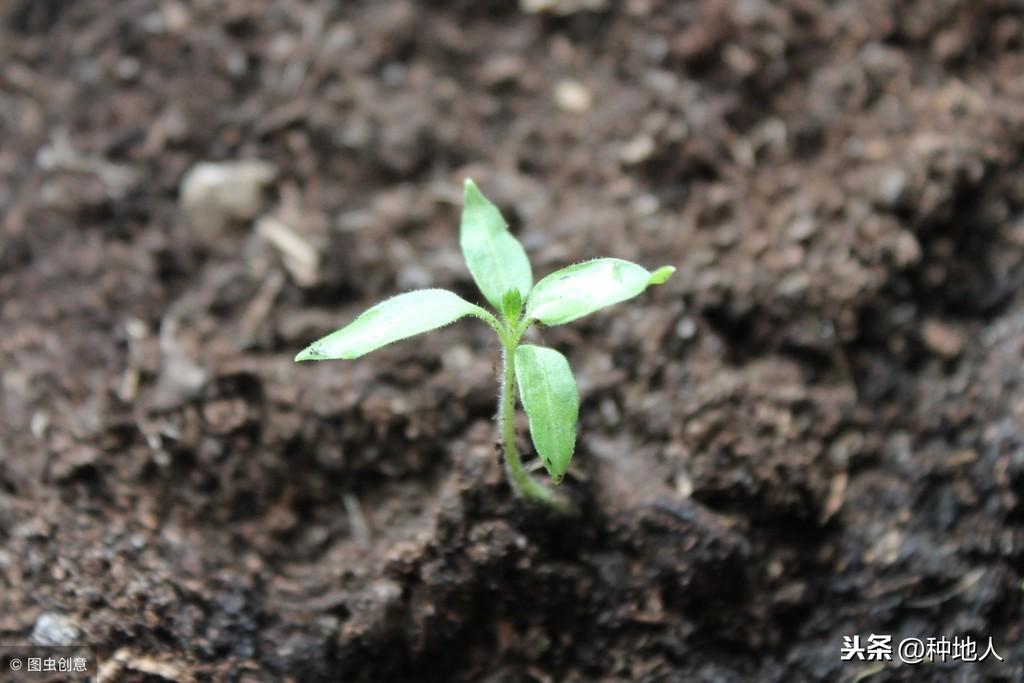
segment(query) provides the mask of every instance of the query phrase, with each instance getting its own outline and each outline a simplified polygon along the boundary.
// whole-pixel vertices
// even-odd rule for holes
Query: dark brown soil
[[[43,615],[71,624],[107,661],[107,680],[252,681],[1024,681],[1021,574],[1024,543],[1024,8],[1018,0],[802,0],[554,2],[561,11],[529,13],[511,0],[426,2],[8,0],[0,11],[0,642],[26,641]],[[385,296],[420,286],[444,286],[478,301],[456,241],[461,179],[469,175],[503,208],[540,272],[602,254],[680,268],[673,281],[633,302],[538,336],[569,355],[583,398],[577,456],[565,486],[585,512],[567,519],[523,506],[506,487],[493,443],[496,345],[483,325],[467,322],[351,362],[293,365],[296,350]],[[258,216],[283,218],[323,259],[303,276],[248,220],[217,233],[191,230],[178,203],[181,178],[199,160],[266,159],[279,173]],[[839,661],[844,634],[992,639],[1005,662],[892,665]]]

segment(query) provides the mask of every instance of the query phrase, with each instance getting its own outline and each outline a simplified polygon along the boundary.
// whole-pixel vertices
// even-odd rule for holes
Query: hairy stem
[[[521,329],[511,330],[501,335],[502,345],[502,380],[499,401],[498,418],[506,472],[510,483],[515,491],[527,500],[547,504],[564,513],[570,509],[565,499],[530,477],[523,467],[515,441],[515,349],[522,334],[525,330],[525,325]]]

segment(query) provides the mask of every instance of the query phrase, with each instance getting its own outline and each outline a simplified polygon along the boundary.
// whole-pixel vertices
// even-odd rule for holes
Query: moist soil
[[[94,646],[108,681],[1024,681],[1021,569],[1024,558],[1024,7],[1012,0],[802,0],[570,2],[89,1],[11,0],[0,11],[0,641],[67,635]],[[461,180],[470,175],[501,206],[539,273],[606,254],[679,271],[667,285],[574,324],[538,330],[530,339],[563,350],[577,374],[582,400],[577,454],[564,485],[581,514],[562,517],[517,501],[504,481],[494,431],[498,344],[486,327],[471,320],[349,362],[293,365],[295,351],[387,295],[437,285],[479,302],[456,242]],[[278,175],[242,220],[204,226],[186,218],[179,186],[197,161],[269,161]],[[840,661],[844,636],[991,639],[1004,663]]]

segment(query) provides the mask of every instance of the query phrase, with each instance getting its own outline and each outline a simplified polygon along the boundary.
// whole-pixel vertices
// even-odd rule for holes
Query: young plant
[[[605,257],[566,267],[545,277],[534,285],[531,266],[523,247],[510,232],[498,209],[481,193],[472,180],[466,180],[459,241],[470,273],[496,315],[444,289],[417,290],[391,298],[365,311],[348,325],[314,342],[296,356],[295,361],[342,359],[354,359],[393,342],[450,324],[465,316],[475,316],[492,326],[502,344],[502,365],[498,417],[506,471],[512,488],[527,500],[544,502],[564,511],[568,507],[564,499],[526,473],[516,447],[514,425],[516,385],[528,418],[532,441],[552,480],[560,484],[574,452],[579,402],[578,390],[567,360],[558,350],[520,343],[531,324],[560,325],[640,294],[651,284],[663,284],[676,269],[668,265],[651,272],[631,262]]]

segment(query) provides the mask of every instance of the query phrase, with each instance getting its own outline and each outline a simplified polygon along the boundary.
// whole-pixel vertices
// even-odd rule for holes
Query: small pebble
[[[955,358],[960,354],[966,342],[964,334],[956,328],[944,322],[932,319],[925,322],[922,328],[922,338],[926,346],[933,352],[947,359]]]
[[[58,613],[48,612],[40,615],[37,620],[31,635],[31,640],[34,644],[42,646],[68,646],[73,645],[80,639],[80,630],[77,624],[71,617]]]
[[[588,111],[592,105],[592,95],[586,87],[578,81],[567,79],[559,82],[556,86],[554,96],[556,105],[564,111],[572,113],[582,113]]]
[[[258,160],[244,160],[224,163],[200,162],[186,173],[181,184],[180,195],[181,207],[191,227],[198,233],[205,236],[214,236],[220,233],[232,222],[252,220],[261,210],[263,189],[276,177],[276,168],[270,163]]]
[[[892,208],[898,206],[905,197],[908,185],[907,173],[900,168],[894,167],[884,170],[878,179],[876,190],[876,198],[881,207]]]
[[[680,320],[676,326],[675,331],[678,337],[686,340],[691,339],[696,335],[697,330],[696,324],[693,319],[687,317]]]
[[[895,251],[895,260],[898,267],[905,268],[916,264],[921,260],[922,254],[922,250],[919,242],[914,234],[904,230],[898,235]]]
[[[619,156],[623,163],[629,165],[633,165],[638,164],[648,159],[653,153],[655,149],[655,142],[649,135],[641,134],[624,144],[620,149]]]

